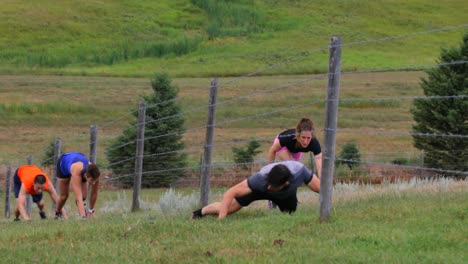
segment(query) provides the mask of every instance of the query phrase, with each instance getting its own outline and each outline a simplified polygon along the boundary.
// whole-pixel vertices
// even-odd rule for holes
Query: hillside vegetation
[[[95,123],[99,128],[98,161],[107,163],[103,150],[131,119],[128,111],[134,110],[141,95],[150,93],[150,78],[161,72],[169,73],[180,90],[180,103],[190,132],[183,135],[193,164],[197,164],[200,156],[197,152],[203,145],[209,82],[212,77],[220,77],[219,101],[228,101],[217,108],[216,142],[222,144],[241,143],[252,138],[263,139],[260,160],[264,159],[271,139],[282,129],[294,127],[299,117],[310,116],[319,129],[323,129],[326,76],[313,73],[326,73],[328,66],[328,45],[331,36],[338,35],[343,37],[342,71],[363,71],[342,74],[340,95],[344,98],[370,98],[369,100],[342,102],[338,128],[362,130],[410,131],[413,121],[410,112],[411,100],[371,100],[380,97],[420,96],[421,92],[418,82],[424,74],[419,71],[373,73],[369,71],[381,69],[416,69],[423,65],[436,63],[441,47],[456,47],[467,28],[466,1],[429,2],[420,0],[400,1],[347,1],[237,0],[223,1],[205,0],[117,1],[96,1],[2,1],[0,13],[0,164],[22,165],[28,155],[33,155],[37,164],[54,137],[61,137],[65,151],[89,151],[89,126]],[[342,133],[337,138],[338,147],[349,140],[356,140],[365,157],[387,162],[402,158],[420,161],[420,153],[414,151],[411,136],[389,136]],[[232,160],[231,146],[226,144],[214,153],[214,162],[227,162]],[[234,78],[257,71],[261,75],[248,78]]]
[[[60,137],[65,151],[79,151],[89,154],[89,132],[91,123],[99,126],[98,139],[98,162],[107,163],[103,150],[124,128],[130,125],[131,116],[128,112],[136,110],[141,95],[151,94],[150,78],[131,78],[72,76],[46,76],[28,75],[12,76],[0,75],[1,98],[0,111],[0,164],[21,165],[29,154],[34,156],[34,161],[38,163],[46,151],[48,145],[56,136]],[[327,84],[325,78],[302,82],[308,76],[290,75],[250,77],[219,87],[216,118],[214,162],[233,162],[231,146],[245,146],[245,140],[255,138],[262,139],[262,152],[255,159],[266,159],[269,145],[276,134],[285,129],[294,127],[301,116],[311,117],[320,131],[317,136],[322,143],[325,109],[324,101]],[[338,126],[344,129],[399,131],[406,132],[411,130],[412,119],[409,111],[411,100],[359,100],[341,103]],[[421,72],[389,72],[342,75],[340,98],[379,98],[420,96],[422,92],[418,84]],[[178,78],[173,81],[180,90],[180,97],[177,101],[180,105],[186,120],[185,125],[188,130],[184,136],[188,152],[195,165],[199,161],[200,153],[203,149],[207,116],[208,90],[211,78]],[[389,136],[348,133],[338,133],[337,148],[352,138],[356,140],[362,152],[376,160],[385,157],[385,161],[397,157],[413,156],[412,138],[408,136]],[[233,79],[229,77],[219,79],[220,84],[225,84]],[[295,83],[299,83],[283,89],[277,89]],[[277,91],[265,92],[272,89]]]
[[[176,77],[206,77],[242,75],[280,63],[292,58],[301,58],[293,66],[275,67],[262,74],[297,74],[325,72],[328,64],[327,46],[332,35],[342,36],[344,43],[365,42],[360,45],[351,45],[343,50],[343,70],[386,68],[432,63],[442,47],[458,42],[464,29],[444,31],[381,42],[366,42],[372,40],[434,30],[467,24],[465,0],[436,1],[412,0],[377,1],[273,0],[202,0],[80,1],[17,1],[7,0],[2,2],[0,10],[0,74],[16,73],[117,76],[132,77],[138,76],[147,77],[157,72],[165,71]]]

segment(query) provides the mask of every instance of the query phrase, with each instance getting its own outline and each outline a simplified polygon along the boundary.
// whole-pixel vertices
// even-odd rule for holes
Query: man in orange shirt
[[[25,207],[26,198],[28,194],[32,195],[33,202],[36,203],[38,208],[41,219],[46,219],[46,215],[44,211],[44,203],[42,197],[43,190],[44,191],[48,192],[54,204],[57,204],[58,197],[54,187],[50,182],[46,174],[41,169],[34,165],[24,165],[17,169],[14,176],[14,189],[16,201],[15,221],[18,221],[20,216],[27,221],[32,220],[27,213]]]

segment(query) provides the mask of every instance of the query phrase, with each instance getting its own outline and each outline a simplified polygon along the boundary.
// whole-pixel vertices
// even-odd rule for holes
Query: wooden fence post
[[[27,193],[26,204],[26,213],[27,213],[29,217],[31,217],[32,211],[32,196],[28,194]],[[33,164],[33,159],[32,155],[29,155],[27,159],[27,164],[29,165]]]
[[[420,167],[424,167],[424,151],[423,149],[420,153],[420,158],[419,156],[420,163]],[[424,169],[420,168],[419,171],[419,176],[421,179],[424,178]]]
[[[315,162],[315,157],[313,153],[311,151],[310,154],[310,164],[312,172],[315,173],[316,169]],[[317,171],[316,175],[319,175]]]
[[[339,87],[341,67],[341,37],[335,36],[331,38],[330,47],[328,78],[328,83],[325,116],[324,137],[323,160],[322,173],[320,185],[320,221],[321,223],[329,221],[332,204],[333,177],[334,173],[335,150],[336,138],[336,132],[338,115],[339,93]]]
[[[61,139],[58,137],[56,137],[54,145],[54,161],[53,159],[54,164],[53,171],[54,169],[53,184],[56,190],[58,194],[59,192],[57,184],[57,177],[58,173],[57,170],[58,160],[61,154]]]
[[[133,200],[132,207],[131,211],[134,212],[140,209],[140,197],[142,177],[143,164],[144,146],[145,121],[146,109],[146,105],[145,101],[141,101],[139,105],[138,116],[138,122],[136,148],[135,173],[134,177]]]
[[[55,138],[54,147],[53,167],[53,184],[55,189],[57,193],[57,195],[60,195],[60,191],[57,184],[57,177],[58,173],[57,169],[58,163],[58,159],[60,158],[61,154],[61,139],[58,137]],[[52,210],[55,214],[56,205],[54,204],[52,204]]]
[[[94,123],[90,128],[90,159],[89,159],[91,163],[96,164],[97,158],[97,127]],[[91,187],[92,186],[88,185],[86,199],[87,203],[90,204],[91,200]],[[87,210],[87,208],[84,209]]]
[[[9,219],[10,217],[10,200],[11,182],[11,168],[9,165],[7,168],[6,179],[5,194],[6,192],[5,201],[5,218]]]
[[[201,192],[200,201],[201,206],[205,206],[208,204],[210,188],[211,166],[212,150],[213,140],[213,136],[215,124],[216,105],[217,99],[217,93],[218,83],[216,78],[211,80],[210,89],[210,96],[209,100],[208,113],[206,135],[202,168],[200,191]]]

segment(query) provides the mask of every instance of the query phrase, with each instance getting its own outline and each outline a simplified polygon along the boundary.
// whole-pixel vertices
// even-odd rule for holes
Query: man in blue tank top
[[[99,180],[100,172],[97,166],[89,161],[83,153],[73,152],[68,152],[60,156],[57,163],[57,172],[59,195],[56,211],[56,219],[62,218],[61,210],[64,206],[66,201],[68,198],[70,190],[70,184],[74,193],[76,205],[77,205],[79,215],[83,218],[94,217],[94,208],[97,200]],[[85,202],[88,186],[91,186],[90,208],[86,209]]]
[[[297,198],[297,190],[302,184],[306,184],[311,190],[318,193],[320,190],[320,182],[318,178],[300,162],[289,160],[270,164],[265,166],[258,172],[247,179],[232,187],[224,193],[222,201],[210,204],[192,213],[192,219],[200,218],[206,215],[218,215],[218,219],[223,219],[228,215],[237,212],[243,207],[247,206],[252,202],[258,200],[270,200],[277,204],[281,211],[292,213],[296,210],[298,201]]]

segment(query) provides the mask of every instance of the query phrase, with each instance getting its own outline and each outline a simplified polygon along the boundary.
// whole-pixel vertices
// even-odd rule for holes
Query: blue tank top
[[[83,178],[87,167],[89,163],[89,161],[83,153],[73,152],[67,152],[69,153],[64,153],[61,157],[60,164],[60,168],[62,175],[67,176],[71,176],[71,165],[77,162],[82,162],[83,164],[83,169],[80,174]]]

